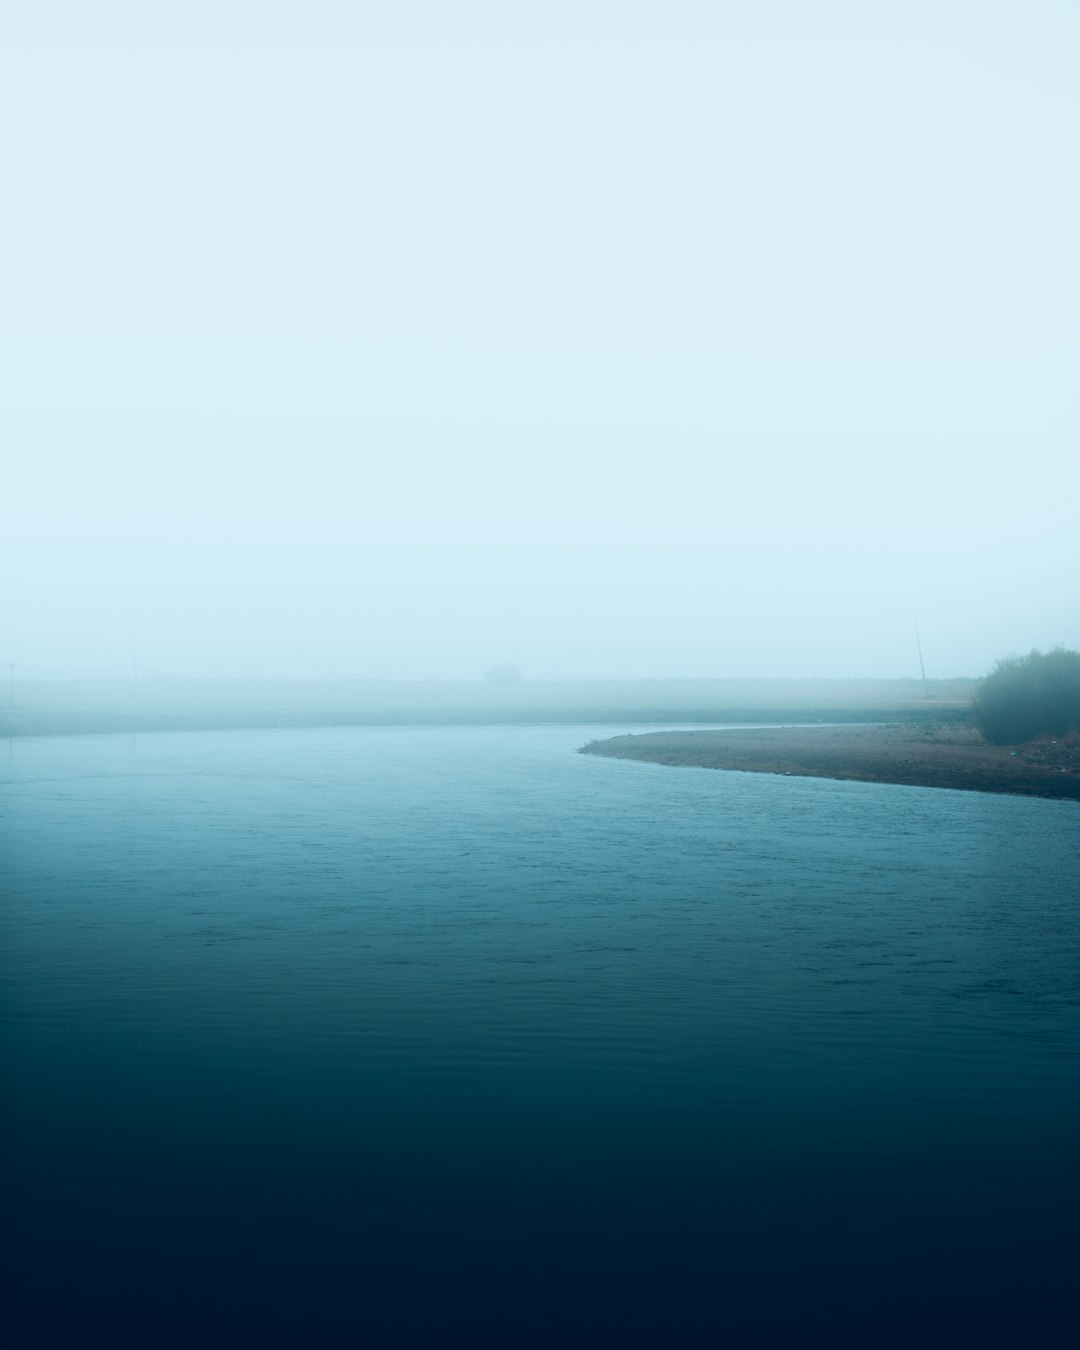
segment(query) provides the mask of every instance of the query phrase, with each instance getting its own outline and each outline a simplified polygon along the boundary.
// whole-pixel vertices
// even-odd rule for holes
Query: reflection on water
[[[298,1342],[341,1344],[553,1343],[794,1344],[799,1337],[854,1344],[943,1343],[1001,1333],[1056,1344],[1076,1254],[1080,913],[1075,875],[1080,814],[1072,803],[688,770],[574,756],[591,728],[328,729],[19,742],[2,774],[8,1182],[19,1241],[13,1267],[25,1344],[50,1344],[92,1326],[124,1344]]]

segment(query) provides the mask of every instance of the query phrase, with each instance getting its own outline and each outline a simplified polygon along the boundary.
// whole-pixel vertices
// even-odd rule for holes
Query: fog
[[[1080,641],[1076,362],[1080,349],[1078,9],[1063,2],[592,4],[48,4],[9,15],[0,67],[4,290],[1,314],[0,657],[29,678],[139,675],[476,679],[495,663],[513,663],[533,678],[918,676],[915,623],[932,678],[979,674],[1006,651]]]

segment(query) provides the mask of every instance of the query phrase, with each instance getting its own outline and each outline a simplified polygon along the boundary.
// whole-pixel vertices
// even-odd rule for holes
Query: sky
[[[1080,175],[1080,8],[1071,0],[975,0],[544,3],[55,3],[42,0],[6,12],[0,36],[0,659],[32,677],[149,676],[472,678],[505,661],[534,678],[918,676],[917,622],[928,676],[980,675],[1005,653],[1080,641]]]

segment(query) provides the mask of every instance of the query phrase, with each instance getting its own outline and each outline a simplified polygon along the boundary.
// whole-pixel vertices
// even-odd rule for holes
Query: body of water
[[[222,732],[13,741],[0,748],[7,1273],[13,1345],[904,1345],[1069,1344],[1075,1327],[1080,1114],[1080,814],[1075,803],[655,766],[572,754],[595,731],[587,726]]]

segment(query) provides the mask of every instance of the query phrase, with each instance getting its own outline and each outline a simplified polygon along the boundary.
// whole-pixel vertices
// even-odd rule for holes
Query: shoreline
[[[502,685],[484,681],[433,681],[154,679],[137,680],[11,681],[0,701],[0,737],[349,726],[573,724],[610,726],[612,735],[624,728],[822,721],[940,721],[961,716],[970,705],[971,680],[943,681],[927,690],[911,680],[845,681],[694,680],[620,681],[525,681]]]
[[[797,726],[688,731],[663,731],[614,737],[583,746],[578,753],[676,766],[973,791],[1080,801],[1080,736],[1045,737],[1017,746],[996,746],[986,743],[972,727],[961,725],[904,726],[893,723],[879,726]]]
[[[683,711],[664,708],[609,711],[587,708],[540,708],[524,710],[388,709],[381,713],[347,710],[310,714],[288,708],[276,714],[258,710],[143,712],[22,708],[0,710],[0,740],[40,739],[78,735],[124,735],[161,733],[370,728],[503,727],[548,725],[614,727],[629,725],[686,727],[701,723],[717,726],[788,728],[794,724],[817,727],[838,725],[873,726],[905,722],[914,728],[937,725],[921,710],[871,709],[842,710],[824,709],[724,708]]]

